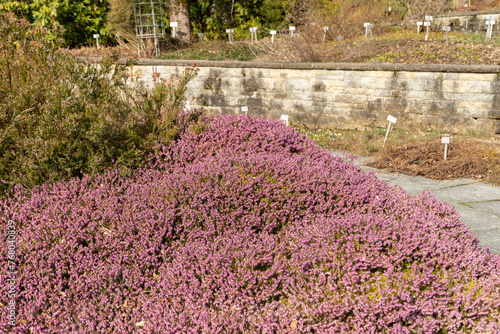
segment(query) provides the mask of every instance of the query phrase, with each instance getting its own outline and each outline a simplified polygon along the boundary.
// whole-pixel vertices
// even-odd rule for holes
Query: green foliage
[[[0,180],[16,183],[24,183],[29,187],[49,180],[53,181],[99,171],[114,166],[131,169],[141,166],[155,145],[168,145],[177,138],[179,129],[178,117],[187,83],[196,76],[197,70],[188,67],[182,75],[165,81],[157,75],[153,78],[156,84],[151,88],[127,84],[129,71],[127,65],[116,64],[110,59],[106,59],[98,66],[82,63],[60,50],[62,31],[31,26],[27,21],[15,18],[13,14],[0,14]]]
[[[251,0],[235,1],[234,4],[230,1],[212,0],[200,0],[190,4],[190,14],[195,33],[202,32],[210,39],[226,39],[227,37],[225,30],[231,28],[235,29],[235,39],[239,39],[246,38],[250,35],[249,28],[255,26],[259,27],[258,33],[264,35],[264,31],[283,28],[289,23],[285,20],[288,5],[286,0]]]
[[[104,43],[109,39],[109,32],[105,24],[109,5],[108,0],[84,0],[80,1],[58,0],[52,0],[12,1],[0,0],[0,12],[8,12],[12,11],[19,16],[24,17],[34,24],[44,27],[52,28],[56,23],[62,25],[65,30],[64,35],[65,45],[75,45],[92,43],[92,35],[98,33]]]

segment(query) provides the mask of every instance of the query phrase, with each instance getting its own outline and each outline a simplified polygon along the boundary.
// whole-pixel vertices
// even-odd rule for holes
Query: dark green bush
[[[0,14],[0,180],[6,180],[7,184],[22,183],[29,187],[48,181],[53,181],[99,171],[112,166],[116,167],[135,168],[142,165],[145,158],[159,144],[167,145],[176,138],[178,129],[178,114],[182,108],[183,96],[187,84],[197,73],[194,68],[187,68],[182,75],[165,80],[156,76],[154,87],[149,89],[133,84],[128,75],[128,65],[115,63],[111,58],[103,60],[98,66],[82,62],[60,50],[62,39],[62,29],[53,30],[32,26],[26,21],[18,19],[13,14]],[[4,190],[8,185],[2,183],[0,190]]]

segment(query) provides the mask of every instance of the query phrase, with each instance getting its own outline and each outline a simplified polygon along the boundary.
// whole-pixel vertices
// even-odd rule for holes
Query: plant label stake
[[[342,52],[342,40],[344,39],[343,36],[337,36],[337,40],[339,41],[340,47],[340,52]]]
[[[296,29],[294,26],[290,26],[289,28],[290,34],[290,36],[293,36],[293,34]]]
[[[442,30],[446,32],[446,44],[448,47],[448,32],[452,31],[451,30],[451,26],[446,26],[442,27]]]
[[[323,43],[325,43],[326,38],[326,34],[329,29],[329,28],[328,26],[324,26],[323,29],[324,33],[323,38]]]
[[[372,30],[373,24],[369,23],[364,23],[365,31],[365,39],[367,38],[368,34],[369,33],[370,33],[372,40],[373,38]]]
[[[188,111],[189,111],[191,110],[190,103],[189,101],[185,101],[184,109]]]
[[[288,126],[289,124],[289,116],[287,115],[281,115],[281,116],[280,120],[286,125],[284,126]]]
[[[254,41],[254,35],[255,37],[255,41],[259,40],[257,38],[257,34],[256,32],[258,27],[253,27],[249,29],[251,33],[251,43],[255,42]]]
[[[234,29],[226,29],[226,33],[228,34],[229,38],[229,42],[232,44],[234,41],[233,35],[234,33]]]
[[[199,39],[200,42],[203,41],[204,35],[205,37],[204,33],[198,33],[197,35]]]
[[[490,20],[486,21],[487,29],[486,38],[487,42],[492,36],[493,24],[494,26],[495,22],[492,17],[491,16],[487,18]]]
[[[241,109],[241,111],[245,113],[246,116],[248,113],[248,106],[242,106]]]
[[[417,22],[417,33],[420,33],[420,28],[423,24],[423,22]]]
[[[176,36],[176,29],[178,26],[178,22],[170,22],[170,26],[172,29],[172,37],[175,38]]]
[[[445,144],[444,154],[444,158],[445,162],[447,160],[448,148],[448,144],[450,144],[450,137],[442,137],[441,142],[443,144]]]
[[[425,38],[426,42],[428,40],[429,28],[431,24],[431,22],[429,22],[433,20],[433,17],[431,16],[425,16],[425,21],[427,22],[424,22],[424,26],[426,26],[426,34]]]
[[[466,32],[468,30],[469,16],[467,16],[465,20],[465,24],[466,22],[465,26]]]
[[[99,39],[100,35],[99,34],[95,34],[94,33],[93,38],[96,39],[96,46],[98,50],[100,46],[99,45]]]
[[[272,43],[274,43],[274,37],[277,33],[277,31],[275,30],[271,30],[270,32],[272,39]]]
[[[388,115],[387,120],[388,121],[389,121],[388,127],[386,133],[385,139],[384,140],[383,147],[384,147],[391,129],[391,124],[395,124],[397,120],[398,119],[390,115]]]
[[[428,38],[428,33],[430,25],[430,22],[424,22],[424,26],[426,27],[426,32],[425,39],[427,42]]]

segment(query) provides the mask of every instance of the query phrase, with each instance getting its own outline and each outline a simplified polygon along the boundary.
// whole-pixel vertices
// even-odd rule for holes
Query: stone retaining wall
[[[211,61],[198,61],[199,75],[188,85],[187,98],[192,106],[203,106],[215,113],[240,113],[240,106],[248,105],[250,114],[277,119],[283,114],[289,114],[291,123],[302,123],[311,128],[340,128],[363,129],[373,126],[386,126],[386,119],[389,114],[399,119],[396,126],[412,130],[445,130],[456,133],[465,133],[472,130],[491,135],[500,133],[500,66],[427,65],[374,64],[310,63],[215,62]],[[156,71],[166,78],[192,64],[190,61],[141,60],[132,69],[132,75],[142,84],[152,85],[152,72]]]

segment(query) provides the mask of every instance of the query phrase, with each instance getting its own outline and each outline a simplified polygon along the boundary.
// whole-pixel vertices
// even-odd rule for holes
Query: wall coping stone
[[[453,73],[500,73],[500,65],[462,65],[440,64],[411,64],[389,63],[297,63],[275,62],[254,62],[232,61],[181,60],[141,59],[133,61],[133,65],[146,66],[173,66],[186,67],[194,64],[198,67],[240,68],[273,69],[308,70],[336,70],[359,71],[381,71],[414,72],[430,72]],[[102,57],[78,57],[79,61],[97,63],[102,61]],[[126,63],[127,59],[119,59],[119,63]]]

